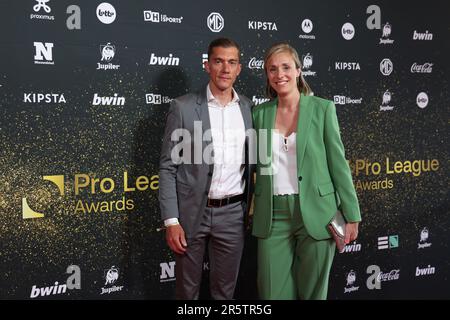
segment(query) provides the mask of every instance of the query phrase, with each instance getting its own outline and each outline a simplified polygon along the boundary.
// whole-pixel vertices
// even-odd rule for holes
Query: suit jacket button
[[[301,176],[297,178],[299,179],[297,180],[302,181],[302,176]]]
[[[212,176],[212,172],[208,172],[208,176],[212,177],[210,176]]]

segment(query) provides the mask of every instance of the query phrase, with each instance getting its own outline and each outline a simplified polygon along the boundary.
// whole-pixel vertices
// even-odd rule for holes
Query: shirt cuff
[[[178,225],[179,223],[178,218],[171,218],[164,220],[164,226],[167,227],[173,225]]]

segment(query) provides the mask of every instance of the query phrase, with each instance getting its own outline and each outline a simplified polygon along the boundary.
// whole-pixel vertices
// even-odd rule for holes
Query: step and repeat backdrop
[[[0,195],[0,299],[173,299],[175,258],[166,245],[159,218],[158,191],[158,160],[165,120],[170,101],[176,97],[205,87],[209,78],[202,66],[209,42],[218,37],[229,37],[240,43],[242,70],[235,88],[257,104],[264,102],[265,78],[263,60],[266,49],[276,42],[287,41],[299,51],[303,64],[303,72],[315,95],[334,101],[362,212],[359,238],[347,246],[343,254],[337,254],[331,273],[329,299],[411,299],[450,298],[450,205],[448,189],[449,123],[449,4],[443,1],[411,2],[347,0],[343,1],[173,1],[123,1],[9,0],[0,2]],[[256,240],[248,234],[236,294],[236,299],[256,299]],[[203,298],[207,299],[208,263],[205,259]]]

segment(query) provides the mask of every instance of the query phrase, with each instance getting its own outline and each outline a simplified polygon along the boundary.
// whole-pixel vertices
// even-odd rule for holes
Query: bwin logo
[[[422,268],[416,267],[416,271],[415,275],[416,277],[420,276],[431,275],[435,274],[435,267],[431,267],[429,264],[426,268]]]
[[[168,263],[162,262],[164,263],[160,263],[161,272],[160,275],[160,282],[164,282],[173,281],[176,279],[175,276],[175,261],[172,261]]]
[[[95,93],[93,98],[92,105],[97,106],[95,105],[112,106],[121,106],[125,104],[125,97],[118,97],[118,96],[115,92],[114,97],[101,97],[96,93]]]
[[[52,55],[52,51],[54,44],[50,43],[34,42],[35,50],[35,54],[34,59],[35,59],[34,63],[37,64],[43,64],[54,65],[53,57]]]
[[[418,31],[414,30],[413,35],[413,40],[427,40],[429,41],[433,40],[433,33],[429,33],[427,29],[425,33],[416,32]]]
[[[344,253],[347,252],[360,252],[361,250],[361,245],[355,242],[351,244],[347,244],[344,248]]]
[[[46,287],[42,287],[38,288],[34,284],[31,290],[30,298],[45,297],[52,295],[57,295],[66,293],[67,289],[71,290],[76,289],[81,289],[81,272],[79,266],[75,265],[71,265],[67,267],[66,272],[67,274],[71,274],[67,279],[65,284],[60,284],[57,280],[53,286]]]
[[[152,53],[150,58],[149,65],[160,65],[167,66],[165,65],[172,66],[178,66],[180,61],[181,60],[177,57],[173,57],[172,53],[171,55],[170,53],[168,57],[159,57]]]

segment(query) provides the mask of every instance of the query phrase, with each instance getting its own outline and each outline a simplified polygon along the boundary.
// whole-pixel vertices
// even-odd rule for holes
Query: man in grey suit
[[[252,175],[249,162],[249,141],[245,131],[252,128],[251,109],[251,101],[233,89],[233,85],[241,70],[239,46],[232,39],[220,38],[211,42],[208,48],[208,60],[204,65],[210,77],[209,84],[198,93],[187,94],[172,101],[168,114],[160,158],[159,185],[159,197],[162,219],[166,228],[166,242],[175,253],[176,263],[176,299],[198,299],[202,274],[203,260],[207,243],[209,247],[210,275],[210,291],[212,299],[233,299],[244,242],[244,229],[249,205]]]

